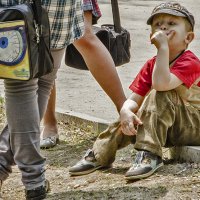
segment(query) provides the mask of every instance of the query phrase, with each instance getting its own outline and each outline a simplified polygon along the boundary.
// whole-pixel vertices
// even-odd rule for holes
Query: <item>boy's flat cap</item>
[[[147,21],[147,24],[150,25],[152,24],[153,19],[155,15],[160,14],[168,14],[176,16],[185,17],[190,23],[192,27],[193,30],[195,23],[194,16],[183,6],[179,4],[181,3],[173,2],[165,2],[167,3],[162,3],[154,8],[151,14],[151,15]]]

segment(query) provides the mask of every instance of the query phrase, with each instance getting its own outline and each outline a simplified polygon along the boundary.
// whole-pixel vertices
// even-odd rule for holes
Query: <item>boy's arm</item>
[[[170,72],[169,63],[169,54],[168,39],[169,41],[172,36],[173,38],[173,32],[171,32],[167,37],[166,34],[161,31],[155,33],[154,34],[151,39],[152,42],[156,47],[158,51],[157,54],[156,62],[153,70],[152,79],[152,87],[156,90],[161,91],[165,91],[173,89],[177,87],[183,83],[180,79]]]
[[[135,125],[142,124],[141,120],[140,120],[136,114],[140,107],[144,99],[144,97],[140,95],[133,92],[131,95],[124,103],[121,110],[120,111],[120,119],[121,123],[122,131],[125,135],[133,135],[137,134],[137,132],[134,126]]]

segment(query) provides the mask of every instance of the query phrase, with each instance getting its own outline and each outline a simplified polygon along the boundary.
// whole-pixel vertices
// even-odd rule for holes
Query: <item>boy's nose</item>
[[[164,24],[160,26],[161,30],[167,30],[166,24],[165,26]]]

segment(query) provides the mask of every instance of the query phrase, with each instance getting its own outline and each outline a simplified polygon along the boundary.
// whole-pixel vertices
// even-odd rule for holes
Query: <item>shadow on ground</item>
[[[141,187],[132,187],[127,186],[123,187],[120,187],[106,190],[92,191],[81,191],[83,190],[69,191],[49,196],[48,197],[49,200],[60,199],[78,200],[81,199],[89,200],[94,199],[98,200],[99,199],[103,200],[112,199],[126,199],[131,200],[138,199],[136,200],[145,199],[149,199],[150,196],[153,199],[158,199],[165,196],[167,192],[167,190],[165,187],[159,186],[155,188]]]

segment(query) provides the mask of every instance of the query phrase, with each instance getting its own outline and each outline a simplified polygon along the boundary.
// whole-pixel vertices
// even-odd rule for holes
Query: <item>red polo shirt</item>
[[[172,67],[170,67],[170,72],[172,73],[180,79],[187,88],[190,88],[194,83],[200,76],[200,61],[191,51],[187,50],[176,60]],[[150,91],[152,84],[152,74],[156,58],[157,57],[153,57],[153,58],[147,61],[142,68],[138,74],[135,79],[129,87],[132,91],[142,96],[144,96]],[[200,82],[198,82],[198,86],[200,87]]]

